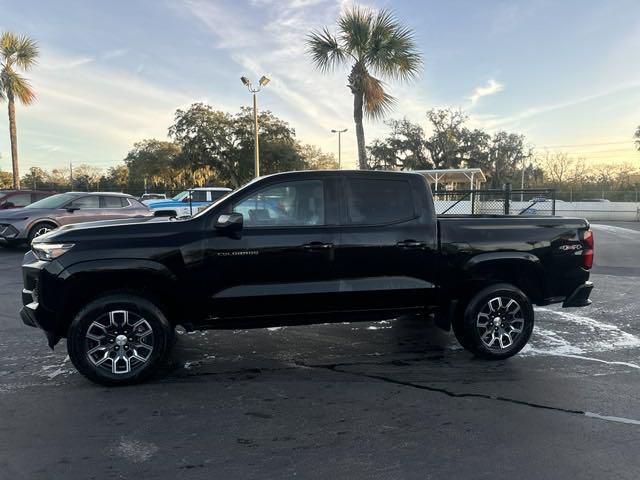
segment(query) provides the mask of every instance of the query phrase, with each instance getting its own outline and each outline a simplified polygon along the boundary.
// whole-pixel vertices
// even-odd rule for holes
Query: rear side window
[[[213,201],[217,200],[222,197],[228,194],[230,192],[224,191],[211,191],[211,198]]]
[[[410,219],[415,217],[415,212],[411,187],[409,181],[365,178],[349,178],[348,183],[348,195],[347,199],[348,219],[351,224],[362,225],[388,224]]]
[[[93,195],[91,196],[86,196],[78,198],[69,203],[68,207],[83,209],[88,209],[99,208],[99,196]]]
[[[206,202],[207,200],[207,191],[196,190],[192,192],[192,201],[195,202]]]
[[[117,208],[122,208],[123,206],[121,197],[113,196],[103,196],[102,199],[103,204],[102,208],[108,208],[112,209]]]

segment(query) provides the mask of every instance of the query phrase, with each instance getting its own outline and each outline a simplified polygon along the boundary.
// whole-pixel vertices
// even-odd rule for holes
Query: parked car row
[[[201,187],[183,191],[170,199],[145,199],[143,201],[156,216],[179,217],[187,217],[193,215],[203,208],[225,196],[232,191],[230,188],[216,187]]]
[[[34,202],[52,195],[56,192],[37,191],[31,190],[0,190],[0,210],[12,209],[17,208],[22,208]]]
[[[57,194],[50,192],[32,191],[24,190],[0,191],[0,244],[9,245],[31,243],[33,239],[61,226],[78,223],[102,220],[113,220],[159,216],[187,217],[196,213],[231,191],[227,188],[211,188],[207,187],[184,191],[172,199],[154,198],[142,201],[128,194],[103,192],[72,192]],[[152,194],[157,197],[163,194]]]

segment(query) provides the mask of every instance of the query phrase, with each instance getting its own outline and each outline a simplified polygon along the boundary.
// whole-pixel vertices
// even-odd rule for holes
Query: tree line
[[[71,172],[70,167],[53,169],[49,171],[36,167],[31,168],[22,178],[23,188],[66,190],[113,190],[137,192],[148,191],[168,191],[207,185],[238,187],[252,179],[254,174],[254,145],[253,118],[251,108],[242,107],[238,113],[222,112],[204,103],[194,103],[189,108],[176,110],[173,124],[168,129],[168,140],[148,139],[135,143],[121,163],[104,171],[88,164],[76,165]],[[295,130],[285,121],[277,117],[270,110],[259,113],[259,138],[261,173],[266,174],[295,170],[338,168],[338,163],[333,154],[327,153],[315,146],[301,143],[296,137]],[[0,188],[8,188],[11,180],[9,175],[2,176],[0,171]]]
[[[405,119],[387,121],[390,132],[385,138],[374,140],[368,148],[368,168],[375,169],[413,170],[466,168],[480,168],[488,178],[487,188],[500,188],[506,183],[519,184],[523,167],[529,183],[542,181],[543,173],[540,167],[533,162],[533,147],[528,144],[524,135],[501,131],[491,134],[479,128],[467,127],[468,117],[463,111],[449,108],[436,108],[426,112],[427,124],[431,133],[427,135],[421,125]]]

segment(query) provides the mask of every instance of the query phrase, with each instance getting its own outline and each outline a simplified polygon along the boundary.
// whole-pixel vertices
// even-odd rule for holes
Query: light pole
[[[521,201],[523,201],[524,191],[525,169],[526,171],[526,159],[531,157],[531,151],[530,153],[522,158],[522,162],[521,183]]]
[[[255,159],[255,176],[256,178],[260,176],[259,159],[259,132],[258,127],[257,104],[257,93],[265,86],[269,83],[270,79],[263,75],[259,80],[258,85],[255,89],[250,81],[247,77],[243,76],[241,78],[242,83],[246,86],[253,96],[253,105],[254,127],[254,133],[255,145],[254,149]]]
[[[344,128],[346,129],[338,130],[332,129],[331,132],[333,133],[337,133],[338,135],[338,153],[339,169],[341,169],[341,134],[347,131],[348,129]]]

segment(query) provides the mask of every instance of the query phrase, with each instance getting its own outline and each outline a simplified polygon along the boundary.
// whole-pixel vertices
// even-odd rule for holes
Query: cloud
[[[599,100],[614,95],[626,92],[640,89],[640,82],[630,82],[599,91],[592,94],[574,98],[564,101],[531,107],[510,115],[501,117],[495,116],[485,116],[484,119],[488,128],[495,128],[516,127],[524,120],[541,115],[575,107],[587,103]],[[484,118],[480,115],[479,118]]]
[[[348,66],[325,75],[315,69],[306,53],[306,38],[310,31],[326,26],[333,27],[340,13],[350,1],[346,0],[295,0],[287,2],[279,0],[252,0],[249,7],[239,2],[225,3],[221,1],[213,3],[200,0],[184,0],[184,9],[201,23],[211,36],[214,48],[226,51],[229,59],[239,66],[237,75],[248,75],[253,81],[265,73],[273,80],[261,95],[260,106],[272,110],[295,126],[298,138],[304,142],[317,144],[326,151],[335,152],[336,141],[329,131],[334,128],[349,127],[349,133],[343,137],[343,159],[355,166],[357,147],[352,127],[353,117],[353,98],[346,85],[347,81]],[[415,110],[419,104],[415,86],[402,92],[403,86],[394,83],[389,86],[389,92],[402,100],[402,106]],[[385,126],[381,123],[371,123],[367,128],[367,133],[372,138]],[[403,116],[408,112],[400,110],[401,104],[395,114]],[[422,103],[419,107],[422,115],[426,109]]]
[[[94,62],[94,57],[88,56],[79,56],[69,55],[61,56],[49,50],[45,50],[41,55],[41,59],[38,64],[38,67],[47,70],[65,70],[74,69]]]
[[[504,85],[497,82],[491,78],[485,86],[480,86],[476,87],[473,93],[469,98],[472,106],[476,105],[479,100],[483,97],[493,95],[500,92],[504,90]]]
[[[128,49],[120,48],[122,49],[117,49],[109,50],[105,52],[101,55],[103,60],[104,59],[111,59],[121,57],[127,54],[129,50]]]
[[[112,64],[82,60],[82,58],[57,50],[48,50],[41,65],[31,71],[29,77],[38,95],[36,103],[28,108],[21,108],[19,115],[19,135],[23,168],[37,166],[49,168],[67,164],[69,160],[103,166],[112,165],[120,161],[135,142],[145,138],[166,138],[168,126],[172,123],[175,109],[189,105],[197,95],[182,91],[176,87],[163,87],[132,70],[114,68]],[[6,116],[0,116],[0,132],[7,131]],[[3,166],[7,157],[6,143],[2,141]],[[74,148],[43,148],[44,145],[70,146]],[[64,66],[67,68],[52,68],[52,66]]]

